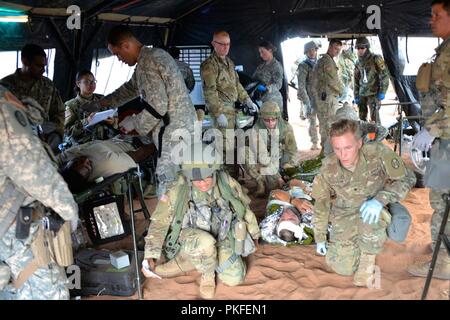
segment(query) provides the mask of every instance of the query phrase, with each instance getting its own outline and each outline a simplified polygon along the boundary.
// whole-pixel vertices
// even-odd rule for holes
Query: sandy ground
[[[414,188],[407,198],[402,202],[409,210],[413,218],[412,224],[406,241],[400,244],[389,240],[385,243],[384,250],[377,258],[378,276],[372,288],[360,288],[353,286],[352,277],[338,276],[327,267],[324,257],[315,255],[314,245],[287,247],[268,245],[260,245],[258,251],[247,259],[248,269],[244,284],[236,287],[229,287],[218,281],[215,298],[222,300],[261,300],[274,299],[278,300],[323,299],[397,300],[420,299],[425,279],[410,276],[406,270],[407,266],[415,261],[426,261],[431,258],[430,233],[431,209],[428,198],[429,189]],[[198,292],[199,273],[194,271],[182,276],[169,279],[146,279],[144,286],[144,298],[152,300],[172,300],[200,299]],[[304,159],[311,158],[319,153],[308,151],[311,145],[307,133],[307,122],[298,120],[298,112],[294,104],[289,110],[290,120],[296,134],[300,155]],[[450,296],[450,281],[433,279],[428,295],[428,299],[448,300]],[[264,215],[266,199],[257,199],[252,197],[251,207],[260,220]],[[131,242],[130,238],[103,247],[131,249]],[[394,116],[394,107],[383,110],[383,116]],[[138,233],[144,229],[143,218],[139,214]],[[155,200],[147,200],[151,212],[155,206]],[[94,299],[117,299],[120,297],[100,296]],[[251,192],[256,186],[251,182],[245,182]],[[137,295],[124,299],[137,299]]]

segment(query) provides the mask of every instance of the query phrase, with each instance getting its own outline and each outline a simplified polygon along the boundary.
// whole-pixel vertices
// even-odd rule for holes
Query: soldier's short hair
[[[442,4],[444,9],[447,11],[448,15],[450,15],[450,0],[433,0],[431,4],[431,6],[435,5],[436,4]]]
[[[272,51],[274,54],[277,50],[277,48],[270,42],[266,40],[262,41],[258,46],[258,47],[263,48],[265,48],[267,50],[272,50]]]
[[[38,56],[42,56],[46,58],[46,54],[44,50],[41,46],[34,44],[26,44],[21,50],[21,58],[26,60],[31,61],[36,57]]]
[[[342,119],[332,123],[330,130],[330,138],[334,137],[338,137],[343,135],[349,132],[355,135],[356,138],[359,139],[362,137],[360,126],[358,121],[351,120],[347,119]]]
[[[295,233],[289,230],[284,229],[279,232],[279,238],[286,242],[290,242],[295,240],[296,239],[294,234]]]
[[[229,33],[227,31],[223,30],[218,30],[214,32],[213,37],[214,38],[219,36],[223,36],[230,37]]]
[[[329,40],[329,46],[331,46],[335,44],[341,46],[342,46],[342,42],[341,40],[336,38],[333,38]]]
[[[117,25],[113,27],[112,27],[109,32],[107,36],[107,43],[112,45],[113,46],[119,46],[121,42],[134,38],[135,38],[135,36],[130,27],[129,27],[125,25]]]

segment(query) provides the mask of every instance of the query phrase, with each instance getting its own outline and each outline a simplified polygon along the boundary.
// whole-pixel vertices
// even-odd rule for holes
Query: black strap
[[[143,99],[141,97],[141,102],[144,106],[145,109],[153,116],[158,119],[162,120],[164,125],[162,127],[159,132],[158,137],[158,158],[162,157],[161,156],[162,148],[162,138],[165,131],[165,129],[170,123],[170,118],[168,112],[167,112],[163,115],[159,114],[154,108]]]

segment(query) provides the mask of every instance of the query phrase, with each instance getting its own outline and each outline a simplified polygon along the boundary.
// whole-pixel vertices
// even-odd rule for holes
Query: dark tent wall
[[[430,2],[421,0],[379,0],[375,2],[371,0],[350,1],[346,0],[157,0],[150,1],[136,0],[102,0],[84,1],[60,0],[56,1],[34,0],[9,0],[13,2],[38,7],[65,8],[72,4],[77,4],[82,8],[83,26],[82,33],[66,29],[64,17],[55,17],[52,23],[48,17],[32,16],[32,24],[18,26],[19,30],[5,30],[0,24],[1,50],[16,50],[27,42],[34,42],[46,47],[57,47],[57,53],[54,79],[64,99],[71,96],[75,70],[90,67],[92,57],[96,55],[96,48],[106,49],[105,40],[107,31],[114,24],[99,21],[95,18],[98,13],[114,13],[130,15],[171,18],[170,23],[159,25],[131,25],[141,41],[148,45],[163,47],[167,45],[204,45],[210,43],[214,30],[225,29],[230,33],[232,42],[230,57],[238,64],[244,65],[245,74],[252,74],[260,61],[256,45],[263,39],[271,41],[279,48],[282,41],[295,36],[371,33],[379,35],[386,61],[394,81],[394,86],[401,100],[411,101],[412,96],[407,92],[413,92],[410,80],[402,79],[402,57],[399,57],[395,44],[398,35],[431,35],[428,23],[430,15]],[[374,4],[381,8],[381,30],[367,30],[366,23],[368,16],[367,7]],[[280,62],[282,57],[278,55]]]

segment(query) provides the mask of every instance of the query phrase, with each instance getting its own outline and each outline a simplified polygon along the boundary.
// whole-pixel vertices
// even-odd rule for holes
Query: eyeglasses
[[[215,43],[224,47],[226,47],[230,46],[230,45],[229,41],[228,43],[224,43],[220,42],[214,40],[213,42],[215,42]]]
[[[80,81],[80,82],[85,85],[89,85],[96,84],[97,82],[97,80],[84,80]]]

